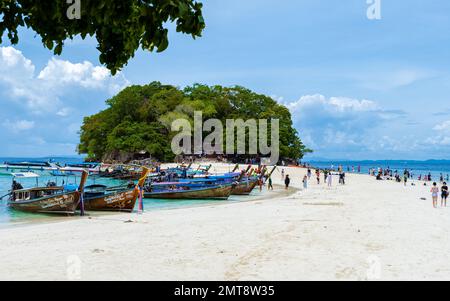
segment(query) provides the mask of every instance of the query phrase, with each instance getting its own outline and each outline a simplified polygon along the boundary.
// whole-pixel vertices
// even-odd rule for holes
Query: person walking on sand
[[[308,187],[308,177],[305,175],[303,178],[303,187],[305,191]]]
[[[284,169],[282,169],[281,173],[281,177],[283,181],[285,178],[285,173]]]
[[[311,178],[312,174],[311,170],[309,167],[307,173],[308,180]]]
[[[273,178],[269,177],[268,182],[268,190],[273,190],[273,186],[272,179]]]
[[[332,187],[332,174],[330,171],[327,176],[327,181],[328,187]]]
[[[319,171],[317,168],[316,173],[317,184],[320,184],[320,169]]]
[[[432,196],[433,202],[433,207],[436,208],[437,208],[437,203],[438,199],[439,189],[436,182],[435,183],[434,181],[433,186],[431,189]]]
[[[449,189],[446,182],[444,182],[442,187],[441,188],[441,207],[446,207],[447,200],[449,193]]]
[[[339,181],[341,185],[345,185],[345,172],[341,172],[339,175]]]
[[[404,186],[406,186],[407,185],[408,177],[406,173],[404,176],[404,180],[403,178],[404,182]]]
[[[284,183],[285,183],[285,189],[287,190],[289,188],[290,180],[289,175],[286,175]]]

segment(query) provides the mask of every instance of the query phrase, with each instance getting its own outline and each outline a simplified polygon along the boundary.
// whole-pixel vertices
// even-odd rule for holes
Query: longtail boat
[[[258,183],[259,179],[259,178],[254,176],[252,177],[247,177],[239,182],[232,191],[232,195],[248,195],[251,193]]]
[[[63,187],[39,187],[28,189],[13,189],[8,204],[12,209],[33,213],[42,213],[63,214],[74,215],[80,200],[88,175],[88,171],[83,171],[78,189],[74,191],[68,191]]]
[[[265,173],[266,169],[267,168],[263,167],[259,176],[250,176],[245,178],[239,182],[232,191],[232,195],[249,195],[262,179]]]
[[[118,188],[120,189],[109,188],[103,185],[93,185],[85,187],[84,198],[84,209],[88,211],[115,211],[132,212],[139,194],[139,188],[143,188],[143,186],[150,170],[144,167],[138,183],[135,187],[129,188]]]
[[[169,183],[156,183],[146,187],[144,195],[145,198],[156,199],[211,199],[224,200],[228,199],[231,194],[232,188],[233,190],[233,185],[223,185],[200,187],[192,186],[188,183],[173,182],[173,183],[167,182]]]

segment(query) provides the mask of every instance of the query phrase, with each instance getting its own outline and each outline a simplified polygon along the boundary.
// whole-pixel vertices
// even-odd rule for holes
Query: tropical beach
[[[317,186],[312,179],[308,189],[303,190],[301,180],[308,170],[298,167],[280,167],[273,173],[274,191],[266,192],[253,200],[226,203],[220,201],[199,206],[165,210],[148,211],[140,213],[77,217],[0,229],[1,280],[270,280],[434,280],[450,277],[448,230],[448,208],[433,209],[428,185],[405,186],[393,181],[377,181],[368,175],[348,174],[346,185],[339,185],[336,180],[330,189],[323,183]],[[282,168],[291,178],[291,188],[286,192],[281,176]],[[218,164],[214,166],[217,171],[228,171],[233,165]],[[74,274],[73,266],[79,259],[80,271]]]
[[[257,281],[377,281],[450,280],[450,203],[450,107],[448,103],[450,71],[449,1],[381,0],[326,1],[322,0],[229,0],[225,1],[177,0],[62,0],[44,1],[0,0],[0,280],[99,281],[204,281],[193,285],[152,283],[147,291],[179,296],[281,296],[289,290],[298,295],[302,289]],[[216,284],[222,285],[225,294],[220,294]],[[242,285],[233,281],[251,281]]]

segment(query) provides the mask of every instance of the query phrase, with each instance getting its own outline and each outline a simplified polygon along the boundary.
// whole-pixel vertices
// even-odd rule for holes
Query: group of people
[[[324,170],[323,174],[324,178],[324,183],[326,183],[328,187],[332,187],[333,181],[333,175],[331,170]],[[313,176],[311,168],[308,168],[306,175],[302,178],[303,189],[307,189],[308,188],[308,184],[312,177]],[[283,180],[285,185],[285,189],[288,189],[291,181],[291,179],[289,175],[285,175],[285,173],[284,169],[281,170],[281,174],[282,180]],[[345,176],[346,178],[345,172],[341,169],[343,168],[339,168],[339,184],[344,185],[345,185]],[[318,185],[321,183],[321,172],[318,168],[315,171],[316,180]],[[269,187],[272,185],[269,182],[270,186]]]
[[[447,204],[447,199],[449,195],[449,189],[446,182],[443,182],[443,183],[440,189],[435,181],[432,186],[431,190],[433,202],[433,207],[436,208],[437,208],[439,195],[440,192],[441,198],[441,207],[445,207]]]

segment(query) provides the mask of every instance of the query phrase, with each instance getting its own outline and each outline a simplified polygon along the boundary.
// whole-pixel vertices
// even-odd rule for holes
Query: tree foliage
[[[271,98],[238,86],[229,88],[220,86],[209,86],[197,84],[182,90],[169,85],[163,85],[157,81],[143,86],[132,86],[125,89],[117,95],[107,101],[108,108],[94,115],[85,118],[81,130],[79,153],[88,154],[89,158],[99,160],[117,152],[136,153],[143,151],[150,153],[153,157],[162,161],[172,160],[174,156],[170,146],[171,140],[176,133],[170,131],[173,119],[184,118],[193,123],[194,111],[202,111],[204,119],[215,118],[221,120],[225,126],[227,119],[271,119],[278,118],[280,122],[280,155],[285,158],[300,159],[308,150],[299,139],[297,131],[293,128],[290,111]]]
[[[202,4],[193,0],[80,0],[80,19],[69,19],[67,12],[70,7],[66,0],[39,1],[31,0],[0,0],[0,45],[2,41],[2,37],[5,32],[12,44],[17,44],[19,40],[18,29],[25,26],[36,32],[42,39],[43,45],[58,55],[62,53],[64,42],[80,34],[83,39],[87,36],[96,37],[100,54],[99,60],[114,74],[123,67],[134,54],[139,47],[145,50],[161,52],[169,46],[167,23],[175,23],[177,32],[189,34],[194,38],[200,36],[205,25],[202,13]]]

